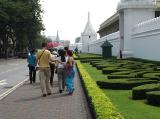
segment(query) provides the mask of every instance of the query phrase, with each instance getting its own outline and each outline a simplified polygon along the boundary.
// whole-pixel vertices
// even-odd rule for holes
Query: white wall
[[[79,52],[83,51],[82,50],[82,43],[74,43],[76,44],[71,44],[69,45],[69,49],[74,51],[77,46]]]
[[[87,53],[88,53],[89,47],[89,43],[93,41],[97,40],[97,35],[95,34],[88,34],[86,35],[84,34],[81,35],[82,43],[82,52]]]
[[[132,29],[135,24],[148,20],[154,18],[154,11],[151,9],[143,9],[139,8],[141,9],[125,9],[124,12],[124,51],[132,51],[131,46],[131,41],[130,43],[131,39]]]
[[[157,61],[160,60],[160,17],[156,18],[146,21],[143,22],[134,26],[132,30],[131,48],[132,48],[133,53],[133,57],[142,58],[144,59],[157,60]]]
[[[107,40],[108,41],[113,45],[112,50],[112,55],[114,56],[118,56],[119,50],[120,40],[119,36],[120,38],[120,34],[119,31],[114,33],[113,33],[103,37],[97,40],[93,41],[89,43],[89,53],[98,54],[102,54],[102,48],[101,47],[103,43]]]

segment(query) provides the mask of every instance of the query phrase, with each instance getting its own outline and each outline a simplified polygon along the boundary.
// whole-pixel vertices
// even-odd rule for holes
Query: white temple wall
[[[154,60],[160,60],[160,17],[159,17],[141,23],[134,26],[134,28],[132,30],[133,34],[132,32],[131,46],[133,53],[133,57],[145,59]]]
[[[88,37],[90,36],[85,35],[83,35],[81,36],[82,40],[82,52],[84,53],[88,53]]]
[[[70,44],[69,47],[69,49],[74,51],[77,47],[78,49],[79,50],[77,51],[82,52],[82,43],[73,43],[75,44]]]
[[[119,36],[120,37],[119,31],[114,33],[113,33],[103,37],[97,40],[93,41],[89,44],[89,53],[98,54],[102,54],[102,47],[101,47],[103,43],[107,40],[113,45],[112,50],[112,54],[113,56],[117,56],[119,51],[120,40]]]
[[[138,9],[125,9],[124,12],[124,51],[132,51],[131,46],[131,41],[130,43],[131,39],[132,29],[135,24],[148,20],[154,18],[154,11],[151,9],[144,9],[138,8],[140,9],[136,8]]]
[[[82,52],[85,53],[89,53],[89,43],[93,41],[97,40],[97,35],[95,34],[96,35],[92,34],[87,34],[89,35],[82,35],[81,39],[82,37]]]

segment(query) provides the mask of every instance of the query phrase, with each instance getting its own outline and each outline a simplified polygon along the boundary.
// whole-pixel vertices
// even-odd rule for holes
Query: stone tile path
[[[54,77],[54,85],[52,89],[53,94],[49,96],[43,98],[41,92],[40,88],[39,81],[37,78],[37,83],[32,85],[29,84],[29,81],[27,82],[22,86],[17,89],[5,98],[4,99],[0,101],[0,119],[91,119],[91,117],[86,100],[80,81],[76,73],[75,80],[75,90],[72,96],[67,95],[67,93],[65,92],[61,94],[58,92],[57,81],[57,76]]]

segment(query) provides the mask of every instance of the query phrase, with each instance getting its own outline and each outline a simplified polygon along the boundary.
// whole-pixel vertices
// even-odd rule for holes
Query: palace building
[[[101,24],[98,32],[100,36],[100,39],[96,39],[96,34],[92,28],[88,25],[91,31],[92,29],[93,31],[89,33],[91,33],[93,37],[92,38],[94,39],[90,39],[88,31],[85,29],[83,33],[82,34],[82,42],[83,52],[85,52],[97,54],[102,54],[102,49],[101,47],[103,43],[107,40],[109,42],[113,45],[112,50],[112,55],[115,56],[119,57],[121,52],[122,57],[125,58],[131,57],[147,59],[154,60],[158,60],[160,59],[160,55],[156,55],[159,53],[160,49],[159,45],[160,43],[160,8],[160,1],[158,0],[122,0],[118,3],[117,8],[117,12],[110,17]],[[86,31],[87,31],[87,35],[86,36]]]

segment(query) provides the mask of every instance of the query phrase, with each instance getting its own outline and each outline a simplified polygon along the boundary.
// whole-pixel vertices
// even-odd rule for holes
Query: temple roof
[[[114,14],[109,18],[101,24],[98,32],[103,29],[110,25],[118,20],[119,20],[119,13],[117,12]]]
[[[84,30],[82,34],[85,35],[92,34],[96,34],[96,33],[93,27],[92,26],[92,25],[90,21],[90,13],[88,13],[88,21]]]

